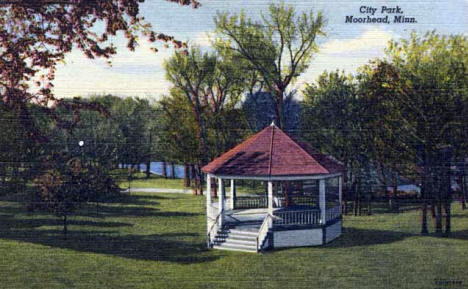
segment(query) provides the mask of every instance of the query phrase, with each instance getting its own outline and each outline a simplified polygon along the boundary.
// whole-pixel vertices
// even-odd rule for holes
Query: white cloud
[[[321,54],[342,54],[347,53],[366,52],[374,52],[378,53],[383,52],[383,50],[387,45],[388,42],[394,35],[390,32],[377,28],[373,28],[365,31],[359,37],[352,39],[336,39],[326,42],[321,48]]]
[[[327,42],[322,45],[319,52],[313,59],[309,68],[297,81],[294,85],[295,88],[302,89],[305,83],[314,82],[323,71],[343,70],[347,73],[352,73],[356,72],[357,68],[367,63],[371,59],[383,56],[385,47],[387,47],[388,41],[398,36],[397,35],[379,28],[372,28],[365,31],[357,37],[352,39],[334,39]]]
[[[151,44],[143,40],[133,53],[124,47],[118,47],[117,54],[112,59],[112,66],[108,66],[105,59],[87,59],[80,50],[75,50],[67,56],[65,65],[59,65],[57,72],[54,91],[57,96],[62,97],[70,97],[80,95],[85,96],[91,94],[95,94],[110,93],[123,96],[157,97],[167,92],[169,85],[165,78],[162,62],[173,54],[173,49],[160,48],[158,54],[150,50]]]

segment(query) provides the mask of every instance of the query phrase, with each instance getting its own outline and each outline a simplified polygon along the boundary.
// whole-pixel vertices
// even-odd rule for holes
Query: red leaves
[[[176,49],[186,48],[187,44],[162,33],[157,34],[151,29],[151,25],[140,16],[139,6],[142,0],[71,0],[63,3],[47,0],[24,0],[2,5],[4,13],[0,13],[0,100],[8,106],[11,110],[20,111],[25,120],[24,125],[30,131],[33,138],[40,139],[40,131],[32,122],[26,105],[30,102],[43,105],[47,115],[56,121],[58,125],[68,129],[72,128],[79,119],[79,112],[71,123],[58,119],[54,112],[55,106],[63,105],[77,112],[82,109],[92,109],[107,114],[102,108],[89,104],[84,104],[74,99],[70,104],[56,99],[51,91],[57,63],[63,60],[66,53],[71,51],[72,47],[77,47],[89,58],[101,57],[108,58],[117,52],[113,45],[108,43],[108,36],[123,32],[128,40],[127,47],[134,51],[138,38],[137,34],[143,34],[151,42],[159,41],[172,44]],[[201,4],[195,0],[168,0],[183,5],[191,5],[195,8]],[[93,28],[96,24],[101,22],[105,24],[104,32],[99,35],[93,32]],[[158,48],[152,48],[156,52]]]

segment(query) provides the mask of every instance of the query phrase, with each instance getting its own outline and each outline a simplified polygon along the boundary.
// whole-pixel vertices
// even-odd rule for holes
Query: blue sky
[[[351,73],[371,59],[383,56],[385,47],[390,39],[407,38],[412,30],[422,33],[435,29],[442,34],[468,34],[468,0],[425,1],[421,0],[397,1],[357,1],[345,0],[335,1],[289,0],[284,3],[293,5],[299,11],[313,10],[322,11],[327,21],[326,27],[327,37],[319,39],[320,51],[313,58],[310,67],[292,87],[301,89],[305,83],[314,81],[322,71],[339,69]],[[120,35],[111,39],[118,48],[118,52],[112,61],[112,66],[108,66],[104,60],[89,60],[76,50],[67,55],[65,63],[58,66],[54,90],[57,96],[66,97],[108,93],[123,96],[134,96],[156,98],[167,93],[170,83],[165,80],[165,74],[162,67],[163,61],[174,52],[170,49],[160,48],[156,54],[149,50],[150,44],[144,39],[134,53],[126,50],[124,38]],[[249,17],[259,19],[261,12],[266,13],[268,6],[272,1],[252,0],[235,1],[213,0],[200,0],[202,6],[198,9],[176,5],[162,0],[146,0],[140,9],[147,21],[151,22],[155,30],[175,36],[177,39],[197,44],[208,49],[210,32],[214,29],[213,19],[218,11],[240,12],[243,8]],[[361,5],[378,8],[377,16],[385,16],[380,13],[382,6],[393,7],[399,6],[407,17],[416,17],[417,23],[412,24],[354,24],[344,23],[346,14],[358,17],[368,16],[359,12]],[[389,14],[391,21],[394,14]]]

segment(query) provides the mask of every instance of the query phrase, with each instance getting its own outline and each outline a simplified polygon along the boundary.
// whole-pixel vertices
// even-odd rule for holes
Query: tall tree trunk
[[[4,189],[5,189],[6,183],[6,168],[5,163],[0,162],[0,191]]]
[[[167,164],[165,160],[163,160],[162,163],[162,176],[167,179]]]
[[[198,166],[197,169],[198,179],[197,184],[198,190],[197,188],[198,195],[202,196],[203,194],[203,183],[204,185],[203,178],[203,173],[201,169],[201,166]]]
[[[151,172],[150,171],[150,165],[151,163],[149,158],[148,157],[146,164],[146,178],[149,179],[150,177]]]
[[[422,184],[421,193],[421,201],[422,199],[421,208],[421,234],[426,235],[424,234],[428,234],[427,219],[427,191],[426,172],[426,168],[424,168],[425,172],[424,173]]]
[[[358,215],[361,216],[362,214],[362,199],[361,192],[359,189],[358,194],[358,206],[357,204],[358,211]]]
[[[150,178],[150,170],[151,160],[152,154],[151,156],[152,146],[152,134],[150,130],[149,137],[148,152],[146,164],[146,177],[147,179]]]
[[[190,187],[190,168],[189,164],[185,163],[184,166],[184,187]]]
[[[171,173],[171,178],[174,179],[176,178],[175,164],[172,162],[170,163]]]
[[[389,207],[391,211],[393,211],[395,210],[395,206],[394,201],[396,194],[397,196],[398,184],[398,178],[396,173],[394,171],[393,180],[393,191],[390,195],[389,193]]]
[[[442,233],[442,194],[441,190],[443,189],[443,186],[441,186],[441,182],[439,181],[436,186],[437,192],[436,208],[437,208],[436,216],[436,220],[435,233],[439,235],[443,234]]]
[[[192,163],[190,167],[192,179],[192,191],[193,195],[197,195],[197,181],[198,175],[196,171],[195,165],[193,164]]]
[[[391,195],[387,185],[387,178],[384,169],[384,165],[381,163],[383,162],[378,161],[377,164],[377,171],[379,176],[380,182],[381,182],[384,189],[384,192],[387,198],[388,204],[388,210],[391,210]]]
[[[353,190],[352,188],[353,196],[353,210],[352,214],[355,216],[357,216],[357,191],[355,189],[355,183],[353,182],[352,186]]]
[[[277,124],[279,128],[284,129],[285,124],[284,121],[283,109],[284,109],[283,105],[284,89],[282,88],[277,87],[276,90],[276,99],[274,100],[275,104],[275,109],[276,117],[279,123]]]
[[[368,213],[367,211],[368,215],[372,215],[372,202],[373,198],[372,193],[371,191],[369,198],[368,199],[368,205],[367,203],[368,207],[367,206]]]
[[[449,196],[445,201],[444,203],[445,215],[445,230],[444,234],[447,238],[450,235],[451,231],[451,200]]]
[[[430,208],[431,212],[431,215],[434,220],[434,225],[435,223],[435,219],[437,214],[436,213],[436,204],[435,200],[431,200]]]
[[[128,168],[128,173],[129,179],[132,179],[133,177],[133,169],[131,165],[129,165]]]
[[[441,235],[442,233],[442,213],[443,215],[442,208],[442,203],[440,199],[437,199],[436,204],[436,215],[435,232],[436,234]]]
[[[63,231],[64,239],[67,239],[67,231],[68,233],[67,224],[67,215],[64,215],[63,218]]]
[[[466,182],[466,177],[464,174],[461,178],[461,198],[462,210],[465,210],[466,208],[466,195],[467,191]]]

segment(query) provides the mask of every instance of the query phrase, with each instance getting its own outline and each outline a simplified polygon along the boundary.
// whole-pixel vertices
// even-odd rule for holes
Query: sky
[[[358,68],[372,59],[383,56],[385,47],[390,39],[408,38],[412,30],[421,33],[434,30],[442,34],[464,34],[468,36],[468,0],[447,0],[435,1],[417,0],[395,1],[361,1],[341,0],[337,1],[293,0],[285,0],[284,3],[292,5],[299,11],[322,11],[326,20],[325,30],[328,36],[318,39],[319,52],[315,54],[307,71],[301,75],[291,88],[301,90],[305,83],[314,82],[323,71],[343,70],[347,73],[354,73]],[[123,35],[117,35],[110,40],[117,46],[117,55],[113,57],[111,67],[102,59],[89,60],[78,50],[74,50],[66,56],[65,63],[58,65],[54,91],[58,97],[69,97],[111,93],[123,97],[134,96],[157,99],[163,95],[167,94],[171,84],[166,80],[163,65],[164,60],[172,55],[173,50],[160,47],[157,54],[150,50],[150,43],[143,39],[134,53],[126,49],[126,43]],[[261,12],[266,14],[270,3],[279,3],[279,1],[255,0],[199,0],[203,6],[196,9],[171,3],[161,0],[146,0],[141,7],[141,14],[152,24],[155,31],[175,36],[177,39],[198,45],[205,49],[210,49],[210,34],[214,29],[213,17],[219,12],[239,13],[243,8],[249,18],[260,19]],[[388,15],[391,23],[395,15],[402,15],[415,18],[418,23],[393,23],[387,24],[365,23],[345,23],[345,17],[350,15],[357,17],[382,17]],[[389,9],[382,13],[382,5],[388,8],[399,7],[403,14],[388,14]],[[372,10],[366,7],[377,8],[375,14],[360,13]]]

